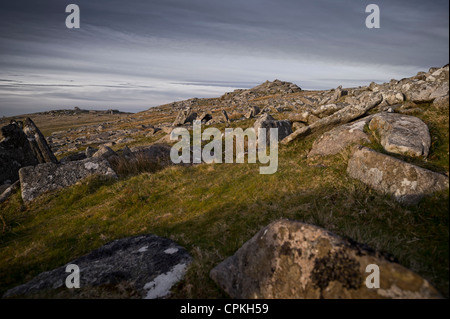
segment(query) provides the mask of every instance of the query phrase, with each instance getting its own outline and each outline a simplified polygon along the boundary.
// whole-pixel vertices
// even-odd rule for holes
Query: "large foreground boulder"
[[[431,139],[428,127],[423,121],[416,117],[393,113],[379,113],[374,116],[369,125],[370,130],[375,131],[380,138],[380,142],[384,149],[393,153],[402,154],[417,157],[427,157],[428,155],[431,143]]]
[[[149,234],[140,236],[121,239],[113,241],[99,248],[84,256],[69,262],[65,265],[54,270],[42,273],[27,283],[9,290],[4,294],[3,298],[14,297],[40,297],[44,296],[57,298],[62,297],[99,298],[143,298],[152,299],[165,297],[170,294],[170,288],[181,279],[192,259],[185,249],[168,239]],[[66,266],[72,263],[80,268],[80,288],[67,288],[65,282],[70,273],[66,272]]]
[[[280,298],[337,299],[346,298],[351,299],[394,298],[441,298],[440,294],[424,279],[415,273],[396,263],[379,252],[340,237],[318,227],[295,221],[279,220],[262,229],[233,255],[214,268],[210,273],[212,279],[233,298]],[[367,265],[378,265],[380,274],[380,288],[370,288],[366,287],[366,280],[372,271],[366,272]]]
[[[358,146],[348,163],[347,172],[350,177],[357,179],[368,185],[378,191],[394,196],[399,202],[409,205],[413,205],[419,202],[424,195],[439,191],[446,190],[449,186],[449,177],[405,162],[387,155],[379,153],[366,147]]]
[[[25,202],[29,202],[45,192],[64,188],[73,185],[82,180],[90,176],[95,175],[117,178],[117,176],[107,160],[98,158],[89,158],[81,161],[68,162],[64,164],[58,164],[50,163],[40,164],[34,167],[32,166],[25,167],[19,170],[19,175],[22,192],[22,198]]]

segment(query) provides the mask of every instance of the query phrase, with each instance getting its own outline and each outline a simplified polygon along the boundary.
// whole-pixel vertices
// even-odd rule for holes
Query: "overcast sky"
[[[436,1],[286,0],[126,0],[1,0],[0,8],[0,116],[66,108],[107,109],[112,108],[134,112],[173,101],[196,97],[215,97],[238,88],[249,88],[268,80],[278,79],[293,82],[305,89],[328,89],[342,85],[346,87],[366,85],[372,81],[381,82],[408,77],[434,66],[442,66],[448,63],[449,47],[449,0]],[[381,10],[381,29],[369,29],[365,27],[366,5],[376,3]],[[79,5],[81,13],[81,29],[67,29],[65,8],[70,2]]]

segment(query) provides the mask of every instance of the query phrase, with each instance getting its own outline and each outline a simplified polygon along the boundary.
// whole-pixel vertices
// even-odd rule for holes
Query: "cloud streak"
[[[17,1],[0,3],[0,115],[78,106],[88,108],[117,108],[128,111],[140,111],[152,106],[186,98],[218,96],[236,88],[247,88],[275,78],[293,82],[306,89],[327,89],[338,85],[355,86],[409,76],[433,66],[441,66],[448,63],[448,1],[377,1],[381,11],[381,28],[376,30],[365,28],[365,2],[349,0],[338,1],[258,0],[237,1],[195,0],[133,0],[125,2],[117,0],[77,1],[81,11],[81,28],[75,31],[65,28],[65,6],[70,2],[57,0]]]

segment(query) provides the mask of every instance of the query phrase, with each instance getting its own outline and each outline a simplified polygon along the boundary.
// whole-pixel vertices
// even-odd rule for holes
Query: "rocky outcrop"
[[[23,132],[27,135],[30,146],[33,151],[35,156],[39,163],[56,163],[58,162],[55,156],[48,145],[46,140],[40,131],[34,123],[30,118],[26,118],[23,124]]]
[[[255,121],[254,126],[255,132],[258,137],[258,132],[259,128],[266,128],[266,144],[269,145],[270,137],[270,128],[278,128],[278,141],[283,139],[292,133],[291,122],[287,120],[277,121],[273,117],[266,113],[264,114]]]
[[[368,148],[359,146],[353,154],[348,163],[347,172],[351,177],[359,180],[376,190],[391,195],[400,202],[407,205],[412,205],[418,203],[424,195],[431,194],[434,192],[445,190],[449,187],[449,178],[444,175],[430,171],[377,152]]]
[[[273,81],[267,81],[251,89],[246,90],[238,89],[233,92],[225,93],[220,99],[226,101],[230,100],[236,103],[266,96],[271,95],[277,95],[275,94],[284,95],[294,93],[301,92],[301,88],[295,84],[288,82],[281,81],[277,79]]]
[[[4,139],[0,143],[0,185],[7,181],[11,183],[16,181],[20,178],[18,172],[20,168],[27,166],[39,164],[37,160],[26,135],[22,130],[18,123],[14,122],[1,128]]]
[[[375,107],[381,103],[382,99],[382,94],[377,94],[373,95],[370,95],[368,99],[364,102],[357,105],[349,105],[332,114],[317,121],[304,128],[299,129],[288,136],[280,143],[287,144],[300,137],[303,137],[325,127],[332,127],[340,124],[344,124],[349,122],[364,115],[371,109]]]
[[[379,141],[386,151],[394,153],[407,155],[417,157],[427,157],[428,155],[431,143],[431,139],[427,125],[418,118],[411,116],[392,113],[381,113],[374,116],[369,125],[370,130],[375,131],[381,140]]]
[[[440,294],[424,279],[380,253],[360,244],[347,240],[318,227],[295,221],[279,220],[262,229],[233,255],[211,270],[210,277],[233,298],[269,299],[273,298],[288,299],[298,298],[317,299],[321,298],[330,299],[418,298],[441,298]],[[368,288],[365,283],[372,270],[366,273],[366,267],[370,265],[378,265],[380,274],[379,288]]]
[[[183,276],[192,259],[186,250],[170,240],[150,234],[116,240],[101,247],[84,256],[69,262],[65,265],[54,270],[42,273],[27,283],[9,290],[4,294],[3,298],[17,297],[28,298],[43,296],[56,298],[61,297],[104,298],[139,298],[152,299],[168,297],[170,290]],[[79,267],[80,281],[80,289],[70,289],[66,287],[66,278],[71,274],[65,270],[68,265],[75,265]],[[127,294],[122,293],[127,289]]]
[[[30,166],[19,169],[20,182],[22,190],[22,198],[24,202],[28,202],[34,199],[40,195],[46,192],[64,188],[73,185],[86,178],[93,175],[98,175],[113,178],[117,178],[117,176],[110,166],[107,160],[98,158],[90,158],[80,161],[68,162],[64,164],[47,163],[38,165],[34,167]]]

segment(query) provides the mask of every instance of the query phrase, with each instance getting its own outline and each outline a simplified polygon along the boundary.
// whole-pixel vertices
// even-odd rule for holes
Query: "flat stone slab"
[[[384,154],[379,153],[371,149],[359,146],[353,154],[348,163],[347,172],[350,177],[357,179],[368,185],[374,189],[393,196],[400,202],[409,205],[413,205],[419,202],[424,195],[449,188],[449,177],[405,162]]]
[[[233,298],[270,299],[274,298],[291,299],[295,298],[304,299],[350,299],[395,298],[442,298],[440,294],[423,278],[395,262],[389,257],[368,247],[343,238],[316,226],[294,221],[282,219],[271,224],[261,230],[241,247],[234,255],[228,258],[211,270],[210,277]],[[368,265],[378,265],[380,275],[379,288],[366,286],[367,277],[374,271],[365,272]],[[374,279],[369,279],[370,283],[375,283]]]
[[[63,266],[51,271],[43,272],[27,283],[8,290],[2,297],[35,297],[43,296],[54,297],[71,295],[75,297],[80,296],[84,298],[100,298],[117,297],[126,288],[129,294],[121,297],[154,299],[168,296],[173,285],[183,278],[186,270],[192,259],[186,250],[169,239],[150,234],[140,236],[121,239],[113,241],[97,249],[86,255],[72,261]],[[78,265],[80,272],[80,288],[67,288],[65,282],[71,272],[66,272],[66,267],[70,264]]]
[[[25,202],[29,202],[45,192],[60,189],[71,186],[84,179],[90,176],[95,175],[117,178],[117,176],[107,160],[99,158],[89,158],[81,161],[68,162],[63,164],[48,163],[25,167],[19,170],[19,177],[22,190],[22,197]]]
[[[423,121],[416,117],[393,113],[381,113],[375,115],[369,124],[370,130],[377,132],[380,137],[380,144],[389,152],[417,157],[427,157],[428,155],[431,144],[431,139],[427,125]]]

